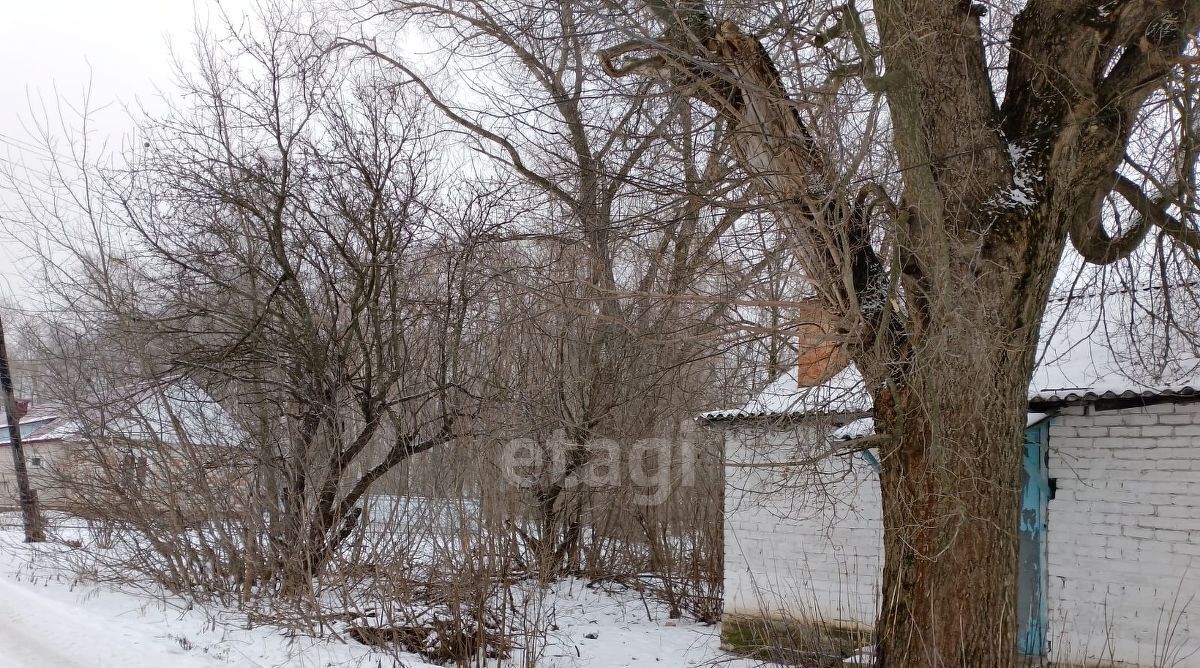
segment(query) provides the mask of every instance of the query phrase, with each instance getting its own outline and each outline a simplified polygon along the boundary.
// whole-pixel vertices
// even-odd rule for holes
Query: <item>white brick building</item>
[[[1147,374],[1130,373],[1130,350],[1149,343],[1118,340],[1106,331],[1103,346],[1086,318],[1059,328],[1043,346],[1042,362],[1031,385],[1031,416],[1026,445],[1027,504],[1039,510],[1038,527],[1023,535],[1022,586],[1017,598],[1030,608],[1021,632],[1023,649],[1065,663],[1200,668],[1200,381],[1200,365],[1192,352],[1173,352]],[[879,486],[873,456],[840,454],[828,438],[837,425],[851,423],[850,429],[869,429],[869,399],[857,384],[853,366],[818,388],[797,388],[791,378],[780,379],[743,409],[705,414],[706,421],[723,432],[727,465],[725,536],[725,615],[821,620],[869,627],[877,615],[882,557]]]

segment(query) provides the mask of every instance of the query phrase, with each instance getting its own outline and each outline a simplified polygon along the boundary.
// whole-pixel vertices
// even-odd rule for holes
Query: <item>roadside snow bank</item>
[[[56,545],[27,546],[19,530],[5,529],[0,530],[0,666],[11,668],[208,668],[236,666],[250,668],[312,667],[367,668],[382,659],[382,665],[392,665],[392,659],[365,646],[299,636],[288,637],[271,627],[246,628],[245,616],[226,610],[191,607],[182,599],[164,594],[157,598],[84,583],[46,564],[38,550],[61,549]],[[405,661],[410,668],[428,668],[427,664]]]

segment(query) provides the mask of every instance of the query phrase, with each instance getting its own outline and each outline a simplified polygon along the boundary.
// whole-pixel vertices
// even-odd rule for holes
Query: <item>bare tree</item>
[[[539,479],[535,492],[541,527],[529,540],[553,568],[576,565],[586,495],[568,494],[571,479],[590,463],[593,443],[605,438],[625,443],[661,433],[720,396],[712,391],[714,353],[731,313],[728,295],[744,294],[780,252],[778,245],[754,248],[730,241],[752,224],[743,220],[745,190],[727,180],[731,163],[723,151],[730,128],[724,119],[696,114],[692,101],[655,99],[645,84],[629,86],[608,79],[592,55],[607,27],[587,3],[564,2],[552,4],[447,0],[436,2],[391,2],[370,4],[374,21],[390,29],[334,42],[334,48],[368,55],[411,80],[472,149],[489,157],[500,172],[515,179],[531,204],[497,235],[492,271],[503,286],[497,289],[512,345],[497,351],[504,373],[497,376],[501,432],[541,442],[562,465]],[[431,74],[427,64],[407,62],[388,38],[418,30],[437,41],[447,65]],[[455,96],[450,84],[471,92]]]
[[[46,257],[63,312],[57,325],[83,335],[102,332],[126,350],[116,370],[128,382],[188,376],[218,398],[240,419],[253,460],[250,493],[239,499],[250,530],[247,559],[254,560],[253,578],[289,594],[305,593],[360,521],[363,503],[372,486],[407,458],[450,442],[472,413],[471,362],[464,352],[483,331],[466,326],[475,294],[474,238],[487,222],[443,214],[431,139],[419,103],[381,70],[331,58],[294,30],[303,23],[303,13],[275,13],[200,41],[196,74],[181,75],[182,104],[143,126],[142,146],[115,169],[78,165],[89,181],[55,184],[87,207],[32,209],[37,224],[57,235],[58,249]],[[86,355],[63,360],[84,378],[105,368]]]
[[[1037,0],[990,5],[917,1],[873,2],[868,6],[810,3],[706,3],[702,0],[609,2],[628,38],[600,55],[610,75],[657,81],[675,96],[702,101],[728,123],[739,165],[791,241],[801,268],[844,333],[845,350],[866,379],[882,444],[886,563],[878,631],[882,666],[1011,666],[1015,659],[1014,591],[1020,433],[1040,323],[1066,248],[1089,263],[1104,265],[1135,257],[1149,244],[1184,260],[1163,277],[1172,282],[1193,269],[1200,240],[1195,204],[1195,37],[1200,11],[1192,2],[1072,2]]]

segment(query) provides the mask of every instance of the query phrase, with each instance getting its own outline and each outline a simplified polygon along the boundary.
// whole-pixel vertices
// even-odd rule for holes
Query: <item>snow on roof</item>
[[[795,369],[790,370],[779,377],[740,409],[712,411],[702,414],[703,419],[714,420],[723,420],[753,417],[771,417],[815,413],[844,413],[867,412],[871,407],[871,399],[865,388],[863,380],[856,367],[851,364],[821,385],[810,387],[798,387]]]
[[[1161,318],[1166,293],[1159,288],[1108,293],[1102,296],[1073,297],[1052,302],[1043,321],[1044,332],[1037,366],[1030,384],[1030,401],[1049,403],[1158,396],[1185,396],[1200,393],[1200,350],[1195,339],[1200,315],[1186,308],[1176,308],[1170,323]]]
[[[1038,361],[1029,387],[1029,400],[1036,403],[1063,403],[1103,399],[1200,395],[1200,313],[1200,309],[1177,309],[1169,323],[1155,313],[1163,307],[1164,290],[1152,288],[1070,296],[1051,300],[1044,318]],[[719,421],[749,418],[792,417],[814,413],[837,414],[870,412],[872,400],[856,367],[852,363],[821,386],[799,388],[794,369],[783,374],[740,409],[711,411],[701,414],[703,420]]]
[[[52,440],[46,436],[52,431],[51,427],[59,419],[56,412],[41,412],[36,414],[30,414],[21,418],[18,423],[22,442],[31,443],[35,441]],[[9,444],[10,438],[6,422],[0,424],[0,446]]]
[[[55,421],[53,429],[38,435],[45,438],[68,438],[80,436],[114,437],[132,440],[154,441],[170,444],[190,443],[216,445],[234,444],[243,440],[245,435],[223,407],[192,381],[180,377],[160,383],[129,386],[114,392],[112,396],[95,400],[95,405],[76,407],[71,418]]]
[[[874,434],[874,419],[870,417],[855,420],[834,430],[830,435],[830,440],[837,441],[848,441],[869,436]]]

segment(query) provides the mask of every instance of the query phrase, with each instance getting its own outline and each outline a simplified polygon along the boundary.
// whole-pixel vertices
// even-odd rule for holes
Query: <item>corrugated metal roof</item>
[[[1200,395],[1200,387],[1185,386],[1177,388],[1166,387],[1137,390],[1112,391],[1114,390],[1094,391],[1083,388],[1047,389],[1030,396],[1030,403],[1065,403],[1092,402],[1100,400],[1127,400],[1172,397],[1191,397]]]

